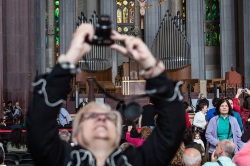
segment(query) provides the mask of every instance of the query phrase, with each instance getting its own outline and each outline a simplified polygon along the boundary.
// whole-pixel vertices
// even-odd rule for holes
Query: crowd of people
[[[127,119],[124,113],[127,105],[123,102],[119,102],[115,111],[106,103],[89,102],[79,108],[74,120],[62,106],[70,90],[70,82],[74,74],[79,71],[77,67],[78,61],[91,50],[91,45],[85,40],[92,41],[94,34],[94,27],[89,24],[82,24],[75,32],[69,49],[66,54],[59,57],[58,63],[49,74],[37,77],[33,84],[34,88],[33,99],[26,118],[27,132],[27,142],[22,138],[22,134],[15,134],[20,137],[17,144],[16,137],[7,143],[10,148],[29,150],[36,165],[65,165],[69,166],[73,165],[102,166],[106,165],[113,166],[174,166],[225,165],[229,166],[234,165],[244,166],[248,163],[243,163],[250,154],[249,145],[250,119],[249,115],[250,109],[250,91],[239,88],[234,99],[226,97],[212,100],[214,108],[208,110],[209,105],[207,100],[203,95],[197,104],[193,123],[189,122],[188,112],[190,108],[184,100],[180,90],[181,82],[174,82],[166,76],[164,66],[161,61],[157,61],[143,41],[136,37],[123,35],[113,30],[111,37],[113,41],[123,43],[123,45],[113,43],[110,47],[124,55],[137,61],[143,69],[140,73],[146,80],[145,90],[149,97],[149,103],[141,108],[141,116],[134,119]],[[21,116],[21,109],[17,103],[15,108],[8,102],[4,114],[7,118]],[[72,134],[65,129],[59,132],[57,118],[61,125],[72,124]],[[244,99],[243,106],[239,106],[239,97],[243,92],[247,95]],[[23,132],[20,128],[15,127],[12,131]]]
[[[14,106],[12,105],[12,101],[8,101],[6,106],[6,104],[4,100],[3,102],[3,106],[2,110],[3,112],[3,116],[2,120],[3,120],[8,124],[12,124],[13,120],[17,118],[20,119],[24,118],[23,117],[23,113],[18,101],[17,102],[16,101]]]
[[[238,161],[237,159],[240,154],[241,149],[244,148],[245,144],[249,144],[250,135],[250,131],[248,126],[250,121],[249,110],[250,112],[250,90],[246,88],[239,88],[234,98],[234,99],[228,97],[216,98],[212,100],[213,107],[209,110],[207,109],[208,103],[205,98],[204,100],[199,102],[198,106],[199,110],[194,116],[193,131],[201,134],[205,136],[202,140],[205,145],[205,149],[208,151],[210,160],[213,161],[215,160],[221,162],[221,163],[208,163],[204,165],[219,165],[222,163],[224,165],[235,165],[234,158]],[[220,150],[224,148],[226,157],[222,158],[217,154],[215,152],[220,146],[224,146]],[[240,106],[239,97],[243,92],[245,96],[242,106]]]

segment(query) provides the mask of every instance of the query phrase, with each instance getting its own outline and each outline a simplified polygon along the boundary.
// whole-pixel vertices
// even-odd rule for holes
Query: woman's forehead
[[[91,108],[86,112],[94,112],[98,113],[109,112],[109,110],[103,108],[97,107],[95,108]]]
[[[226,105],[224,104],[228,105],[229,104],[225,101],[220,104],[222,105]]]

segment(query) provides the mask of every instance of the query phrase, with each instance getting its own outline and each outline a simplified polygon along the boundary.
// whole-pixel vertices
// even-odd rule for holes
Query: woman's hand
[[[155,66],[156,62],[156,60],[150,51],[145,43],[139,38],[131,36],[119,34],[119,33],[113,30],[111,38],[112,39],[115,41],[120,41],[124,43],[125,47],[122,46],[117,44],[114,44],[110,47],[115,50],[128,57],[137,61],[142,67],[144,69],[151,68],[149,67]]]
[[[83,56],[90,51],[91,47],[88,43],[84,42],[87,37],[89,41],[92,41],[94,34],[94,30],[93,25],[89,24],[81,24],[77,29],[73,35],[73,39],[72,39],[70,47],[65,56],[64,61],[66,61],[72,64],[74,64],[76,65]]]
[[[237,91],[236,96],[235,94],[235,98],[239,98],[239,97],[241,94],[243,89],[241,88],[240,87]]]
[[[128,131],[129,133],[132,129],[132,126],[128,126]]]
[[[244,93],[248,93],[246,94],[250,95],[250,90],[247,88],[245,88],[246,92]]]

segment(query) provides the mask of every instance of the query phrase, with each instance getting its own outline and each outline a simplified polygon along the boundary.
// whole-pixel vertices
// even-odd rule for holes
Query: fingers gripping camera
[[[247,88],[241,90],[242,93],[246,93],[247,92]]]
[[[98,23],[95,26],[95,34],[92,41],[90,42],[86,36],[85,40],[86,42],[92,45],[99,45],[108,46],[114,44],[114,41],[110,38],[112,30],[112,23],[109,16],[105,15],[103,15],[98,19]]]

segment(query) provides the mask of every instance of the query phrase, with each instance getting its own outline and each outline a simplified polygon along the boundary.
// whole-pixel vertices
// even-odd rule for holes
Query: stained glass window
[[[55,0],[55,52],[56,62],[58,61],[59,55],[60,41],[60,37],[59,32],[60,34],[59,22],[59,18],[60,14],[59,5],[60,4],[59,0]]]
[[[210,20],[211,18],[210,7],[208,6],[206,6],[206,20]]]
[[[134,9],[130,9],[129,12],[129,16],[130,20],[129,23],[134,23]]]
[[[134,19],[135,13],[134,15],[135,9],[135,0],[116,0],[117,10],[116,9],[117,17],[117,30],[119,33],[128,34],[130,33],[130,30],[132,30],[134,26]]]
[[[135,5],[133,1],[130,1],[129,5],[130,9],[129,12],[130,10],[129,15],[130,23],[134,23],[134,13]]]
[[[123,10],[123,23],[128,23],[128,9],[125,7]]]
[[[46,11],[45,18],[46,26],[45,43],[46,49],[54,47],[54,53],[53,53],[55,57],[55,62],[57,62],[59,56],[60,40],[60,35],[59,37],[60,31],[59,23],[60,11],[59,7],[60,3],[60,0],[50,0],[46,5]],[[51,12],[47,9],[52,6],[49,6],[49,2],[50,3],[54,3],[53,10],[51,7],[50,9],[55,11]],[[54,43],[53,47],[52,45],[49,45],[51,38],[53,38]],[[49,27],[54,27],[54,30],[49,29]],[[51,18],[54,17],[54,19],[50,19],[49,21],[49,18]],[[52,21],[54,23],[51,23]],[[51,22],[49,22],[50,20]]]
[[[205,0],[205,33],[206,41],[205,45],[208,46],[219,46],[220,44],[220,11],[219,4],[220,0]]]
[[[117,11],[117,23],[122,23],[122,12],[120,8],[118,8]]]
[[[212,20],[217,20],[219,15],[218,6],[217,8],[216,4],[213,4],[212,7]]]
[[[211,46],[211,32],[209,31],[207,32],[206,33],[206,44],[207,46]]]

